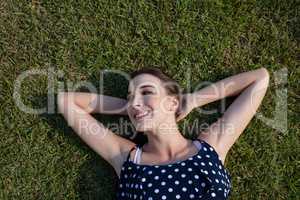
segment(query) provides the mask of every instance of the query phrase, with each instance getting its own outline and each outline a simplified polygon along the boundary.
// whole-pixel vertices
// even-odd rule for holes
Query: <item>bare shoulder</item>
[[[222,164],[224,165],[227,153],[227,150],[223,149],[222,150],[222,146],[218,144],[218,142],[217,138],[212,136],[213,134],[217,134],[208,131],[204,131],[199,134],[198,139],[199,139],[206,142],[207,143],[215,150],[218,155],[220,160],[221,160]]]
[[[126,161],[128,155],[130,155],[130,150],[132,153],[132,149],[134,152],[134,148],[136,145],[136,143],[130,141],[130,140],[121,137],[119,145],[120,153],[116,156],[110,159],[113,159],[110,162],[113,167],[115,170],[119,178],[120,176],[120,174],[123,163]]]

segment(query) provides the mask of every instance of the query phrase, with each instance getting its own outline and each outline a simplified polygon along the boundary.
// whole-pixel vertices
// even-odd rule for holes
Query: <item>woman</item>
[[[262,101],[269,83],[269,74],[265,67],[229,77],[192,93],[181,95],[178,84],[157,68],[144,68],[132,73],[128,89],[128,100],[102,95],[86,93],[59,93],[57,97],[58,108],[69,124],[90,147],[112,165],[119,178],[117,199],[227,199],[231,190],[231,178],[224,166],[226,155],[229,150],[249,123]],[[182,136],[177,126],[177,122],[187,116],[193,109],[228,96],[232,96],[240,94],[220,118],[206,130],[201,132],[196,140],[189,140]],[[89,113],[117,114],[128,115],[136,130],[143,133],[147,136],[148,142],[142,146],[113,133],[92,117]]]

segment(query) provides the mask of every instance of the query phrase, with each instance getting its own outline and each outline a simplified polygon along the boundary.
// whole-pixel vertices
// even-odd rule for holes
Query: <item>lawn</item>
[[[0,139],[1,156],[0,161],[0,199],[44,199],[114,199],[117,181],[117,177],[110,165],[81,141],[74,131],[70,128],[62,116],[56,113],[52,94],[62,90],[66,91],[85,81],[92,83],[98,91],[108,95],[125,98],[127,90],[127,80],[112,74],[104,75],[104,86],[99,83],[100,72],[105,69],[122,71],[127,73],[144,66],[155,66],[170,74],[184,88],[188,88],[193,91],[199,83],[206,81],[214,82],[238,73],[262,67],[267,68],[270,73],[270,85],[258,112],[228,154],[225,164],[231,174],[233,187],[230,199],[239,200],[287,200],[298,199],[300,194],[300,155],[299,97],[300,23],[300,2],[295,0],[230,0],[122,1],[107,1],[77,0],[22,1],[2,0],[0,4]],[[204,106],[205,109],[218,109],[217,113],[206,115],[202,113],[193,112],[179,124],[184,136],[193,138],[198,132],[188,130],[182,125],[197,120],[201,122],[214,122],[222,113],[221,100]],[[98,114],[94,116],[106,125],[122,120],[129,122],[128,117],[102,115]],[[48,105],[48,109],[37,113],[30,113],[23,110],[18,102],[22,102],[26,108],[44,108]],[[129,131],[121,137],[132,139],[133,133]],[[27,76],[20,82],[22,75],[28,72],[35,73]],[[233,100],[227,97],[226,106]]]

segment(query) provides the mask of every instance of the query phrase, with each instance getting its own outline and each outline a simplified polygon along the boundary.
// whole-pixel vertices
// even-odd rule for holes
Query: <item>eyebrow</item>
[[[146,87],[150,87],[155,88],[151,85],[143,85],[139,88],[141,89]],[[127,98],[130,93],[129,91],[127,94]]]

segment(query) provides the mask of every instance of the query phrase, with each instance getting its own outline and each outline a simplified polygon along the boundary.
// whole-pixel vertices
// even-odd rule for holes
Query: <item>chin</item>
[[[144,132],[153,130],[154,129],[153,125],[151,128],[151,123],[139,123],[135,125],[135,127],[136,131],[140,132]]]

